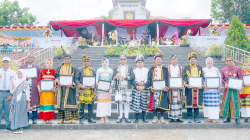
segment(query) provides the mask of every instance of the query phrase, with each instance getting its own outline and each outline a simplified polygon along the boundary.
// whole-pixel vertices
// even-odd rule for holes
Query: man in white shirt
[[[171,109],[169,113],[168,114],[168,118],[170,118],[170,121],[168,122],[172,123],[176,121],[176,122],[180,122],[183,123],[182,116],[182,106],[183,92],[183,88],[170,88],[169,92],[168,96],[169,94],[170,109]],[[169,66],[168,67],[169,77],[181,77],[182,79],[182,67],[178,65],[178,56],[176,55],[172,55],[170,58],[171,65]]]
[[[109,39],[108,39],[110,46],[112,43],[112,31],[110,31],[109,33],[108,31]]]
[[[9,111],[10,113],[9,107],[12,96],[10,93],[11,84],[11,80],[15,80],[17,77],[16,72],[10,69],[10,58],[8,57],[4,57],[2,60],[2,67],[4,67],[0,69],[0,123],[1,121],[2,115],[2,111],[4,111],[4,114],[6,126],[6,130],[10,130],[11,123],[9,119]]]
[[[125,122],[127,123],[131,123],[131,121],[127,118],[129,118],[129,114],[130,106],[132,99],[132,90],[131,81],[133,81],[134,77],[133,71],[132,67],[131,67],[126,64],[127,60],[125,53],[120,55],[120,61],[119,59],[120,64],[118,67],[114,68],[113,75],[114,75],[115,87],[116,93],[119,92],[122,94],[122,102],[119,102],[119,109],[117,106],[119,116],[118,117],[118,121],[117,119],[116,123],[120,123],[122,122],[123,114],[123,106],[124,104],[125,118]]]

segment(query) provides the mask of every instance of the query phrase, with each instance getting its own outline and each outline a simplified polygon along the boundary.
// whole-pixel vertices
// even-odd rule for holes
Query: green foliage
[[[241,22],[245,24],[250,23],[250,1],[248,0],[211,0],[211,17],[216,21],[214,22],[218,22],[222,24],[225,23],[230,23],[230,22],[235,14],[239,19]]]
[[[128,56],[146,55],[155,55],[157,53],[161,52],[159,48],[156,46],[155,45],[150,47],[144,46],[135,46],[127,45],[123,45],[115,46],[113,45],[109,47],[107,51],[104,52],[105,55],[115,55],[126,54]]]
[[[57,49],[56,52],[56,57],[63,57],[63,52],[61,47],[54,47]],[[69,52],[67,48],[68,47],[63,47],[66,53],[69,54]]]
[[[218,46],[219,45],[213,44],[209,45],[211,46],[207,46],[207,50],[205,54],[203,55],[206,57],[218,55],[220,55],[220,51],[223,46],[223,44]]]
[[[29,8],[25,7],[26,8],[20,8],[17,0],[12,3],[9,1],[5,1],[5,3],[4,1],[0,7],[0,26],[33,26],[39,23],[37,20],[36,16],[35,16],[28,12]]]
[[[16,61],[11,60],[10,69],[14,70],[16,73],[18,71],[19,67],[16,67],[20,65],[16,65],[20,63],[18,62],[14,62]],[[2,65],[2,59],[0,62],[0,66],[3,66]],[[1,68],[2,68],[3,67],[1,67]]]
[[[230,28],[229,29],[227,33],[227,38],[226,36],[225,44],[226,44],[243,49],[249,51],[250,51],[250,39],[249,41],[248,37],[246,33],[246,30],[242,22],[240,21],[239,20],[236,16],[234,16],[231,22]]]

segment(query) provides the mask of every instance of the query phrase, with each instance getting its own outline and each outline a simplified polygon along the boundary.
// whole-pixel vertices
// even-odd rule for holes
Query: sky
[[[21,8],[25,7],[29,7],[29,12],[36,16],[39,23],[37,26],[46,26],[50,20],[83,20],[90,19],[95,17],[99,17],[102,15],[108,16],[108,11],[113,9],[112,0],[18,0]],[[147,0],[146,7],[148,9],[151,11],[151,15],[156,16],[163,16],[172,19],[179,19],[189,17],[192,19],[206,19],[211,18],[210,14],[210,10],[211,0]],[[0,0],[1,3],[5,0]],[[8,0],[13,1],[15,0]]]

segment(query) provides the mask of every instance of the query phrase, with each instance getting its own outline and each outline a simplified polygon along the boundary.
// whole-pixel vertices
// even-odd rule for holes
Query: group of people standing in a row
[[[200,123],[199,116],[199,108],[204,108],[204,116],[207,117],[207,121],[216,123],[220,115],[225,117],[224,123],[229,122],[231,117],[236,119],[236,123],[240,123],[240,96],[241,98],[241,114],[247,123],[250,113],[249,107],[250,99],[250,85],[245,85],[242,92],[232,89],[228,89],[227,84],[229,77],[238,78],[242,79],[242,75],[249,74],[250,68],[250,63],[245,63],[243,72],[239,67],[234,66],[233,57],[226,57],[227,67],[223,68],[221,75],[219,70],[213,66],[213,59],[209,57],[205,60],[207,66],[203,68],[196,63],[197,59],[197,54],[193,52],[188,55],[189,64],[184,69],[178,65],[178,56],[173,54],[170,58],[171,65],[167,67],[162,66],[163,59],[163,55],[159,53],[154,56],[155,65],[149,69],[143,67],[144,63],[144,58],[141,54],[135,60],[137,68],[132,70],[132,67],[126,64],[127,60],[126,55],[121,55],[119,59],[120,65],[113,69],[109,68],[109,62],[107,58],[102,60],[102,67],[96,71],[90,67],[90,57],[85,55],[82,56],[83,67],[77,68],[71,65],[71,55],[64,53],[64,63],[55,70],[53,67],[53,62],[50,58],[45,62],[46,68],[40,71],[39,65],[34,64],[35,56],[29,53],[27,63],[21,65],[17,73],[10,69],[10,58],[4,57],[2,61],[3,68],[0,71],[0,117],[3,110],[4,113],[7,130],[14,130],[14,133],[22,133],[22,127],[28,126],[29,110],[32,110],[32,123],[36,124],[37,119],[44,119],[43,124],[52,124],[51,119],[55,119],[54,110],[58,110],[57,120],[58,125],[65,122],[76,123],[77,118],[82,125],[84,121],[84,108],[87,103],[88,111],[87,117],[89,123],[97,123],[93,118],[94,101],[97,96],[97,108],[96,117],[100,117],[100,123],[109,123],[108,117],[111,116],[111,101],[112,85],[115,89],[115,93],[119,93],[123,99],[117,104],[118,116],[116,123],[121,123],[123,118],[123,110],[125,113],[125,122],[130,124],[129,115],[130,107],[134,112],[134,123],[138,123],[139,113],[142,110],[142,122],[147,123],[146,117],[147,111],[153,111],[153,117],[152,123],[158,123],[158,117],[157,112],[160,112],[160,123],[165,124],[164,113],[168,111],[169,122],[183,122],[182,117],[182,105],[185,100],[185,106],[187,109],[188,123],[193,122]],[[220,108],[220,92],[221,86],[217,89],[206,89],[205,83],[201,89],[189,87],[189,76],[196,77],[202,77],[204,83],[206,77],[220,77],[221,81],[225,87],[222,103]],[[169,88],[169,77],[182,77],[184,88],[174,89]],[[54,91],[41,91],[40,80],[55,80],[55,86]],[[59,75],[73,75],[73,86],[60,86]],[[96,86],[90,87],[83,85],[83,77],[88,76],[96,76]],[[38,77],[34,78],[27,78],[23,69],[36,67]],[[101,91],[97,90],[99,80],[110,81],[109,91]],[[165,80],[165,88],[160,91],[153,89],[153,80]],[[79,105],[78,103],[76,93],[78,87],[79,97]],[[185,96],[182,95],[185,87]],[[148,93],[151,94],[148,100]],[[39,117],[37,116],[39,107]],[[194,115],[191,111],[194,110]]]

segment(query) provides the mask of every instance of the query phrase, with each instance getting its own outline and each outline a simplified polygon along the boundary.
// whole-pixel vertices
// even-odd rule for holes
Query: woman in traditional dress
[[[207,117],[207,121],[210,122],[217,123],[217,121],[215,120],[219,119],[220,103],[220,91],[221,87],[217,88],[219,89],[205,89],[204,92],[204,117]],[[221,82],[221,75],[219,69],[215,67],[213,67],[213,58],[209,57],[206,60],[206,65],[208,65],[204,68],[203,69],[204,77],[219,77],[220,79],[220,84]]]
[[[47,59],[46,62],[46,68],[42,70],[39,74],[38,82],[37,83],[38,90],[40,93],[40,108],[39,119],[44,119],[43,124],[48,123],[48,124],[52,124],[51,119],[55,119],[54,112],[55,96],[55,92],[53,91],[41,91],[40,84],[41,80],[55,80],[55,74],[56,70],[54,69],[53,68],[53,61],[51,59]]]
[[[13,96],[11,100],[10,107],[10,113],[9,117],[11,121],[11,129],[15,131],[13,133],[17,134],[21,134],[22,132],[22,127],[24,127],[28,126],[28,120],[27,109],[30,109],[30,92],[29,83],[30,82],[26,81],[26,77],[24,71],[25,70],[19,69],[17,73],[17,78],[15,81],[11,81],[11,87],[10,91]]]
[[[97,102],[98,100],[97,107],[97,112],[96,116],[99,117],[101,117],[100,123],[105,123],[103,122],[109,123],[108,116],[111,116],[111,98],[112,88],[111,90],[112,84],[113,71],[110,67],[109,69],[109,63],[108,59],[103,59],[102,64],[102,68],[100,68],[97,70],[96,77],[97,87],[98,85],[99,80],[103,80],[111,82],[111,84],[109,88],[110,89],[109,92],[106,92],[97,90]]]
[[[244,86],[243,90],[240,95],[241,99],[241,116],[245,118],[245,122],[248,122],[248,118],[250,117],[250,86],[249,84],[245,84],[244,82]],[[245,62],[243,65],[243,67],[244,67],[242,72],[240,73],[243,75],[249,75],[250,73],[250,64],[249,62]]]

